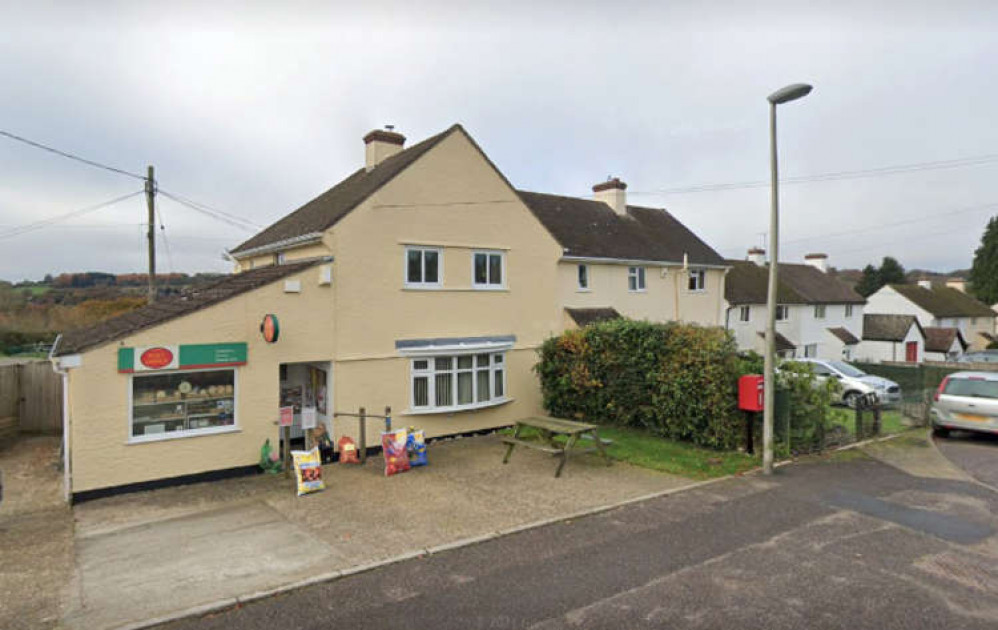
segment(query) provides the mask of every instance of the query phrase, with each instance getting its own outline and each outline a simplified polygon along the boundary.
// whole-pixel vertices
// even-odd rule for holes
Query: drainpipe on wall
[[[62,418],[63,424],[62,447],[64,486],[64,499],[70,503],[71,493],[70,438],[69,425],[68,371],[59,368],[58,361],[54,355],[63,334],[59,334],[55,340],[48,356],[54,372],[62,377]]]

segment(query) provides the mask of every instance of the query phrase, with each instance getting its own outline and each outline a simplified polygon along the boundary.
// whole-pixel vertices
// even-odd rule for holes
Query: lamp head
[[[767,97],[768,101],[773,105],[777,105],[789,102],[803,97],[807,95],[812,91],[813,87],[808,84],[799,83],[786,86],[778,90]]]

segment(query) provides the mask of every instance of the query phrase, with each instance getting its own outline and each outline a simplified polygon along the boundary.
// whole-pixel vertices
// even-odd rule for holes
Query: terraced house
[[[391,408],[396,425],[420,425],[431,438],[509,425],[518,417],[544,412],[533,369],[537,348],[547,336],[593,321],[620,316],[722,325],[726,261],[667,211],[627,205],[625,183],[616,178],[596,185],[591,200],[516,190],[461,126],[457,125],[406,149],[403,135],[379,129],[364,136],[365,164],[333,187],[230,251],[236,274],[194,294],[162,301],[59,340],[55,352],[66,383],[67,488],[77,499],[137,487],[252,470],[265,439],[278,440],[278,408],[293,407],[296,437],[305,415],[329,426],[335,440],[345,433],[357,438],[356,422],[334,418],[334,412]],[[368,430],[368,447],[380,443],[375,423]]]

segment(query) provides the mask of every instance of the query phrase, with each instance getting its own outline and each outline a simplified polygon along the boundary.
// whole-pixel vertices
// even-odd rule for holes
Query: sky
[[[808,179],[780,186],[780,260],[794,262],[811,252],[827,252],[831,266],[856,268],[892,255],[906,267],[945,271],[969,267],[988,218],[998,214],[998,82],[993,77],[998,48],[998,2],[944,2],[585,2],[284,2],[280,3],[0,2],[0,130],[139,175],[154,164],[160,189],[260,227],[271,224],[363,165],[363,134],[390,123],[413,144],[459,121],[518,189],[589,197],[592,185],[615,175],[627,182],[629,204],[667,208],[726,258],[744,258],[747,248],[766,244],[770,207],[768,94],[789,83],[813,84],[810,96],[778,107],[780,177]],[[139,179],[91,167],[0,137],[0,278],[20,281],[68,271],[139,272],[145,270],[145,199],[139,194],[113,205],[62,217],[143,189]],[[251,236],[254,228],[219,220],[158,195],[158,269],[162,272],[229,271],[222,252]],[[815,182],[813,176],[858,172],[862,175]],[[910,165],[898,174],[881,169]]]

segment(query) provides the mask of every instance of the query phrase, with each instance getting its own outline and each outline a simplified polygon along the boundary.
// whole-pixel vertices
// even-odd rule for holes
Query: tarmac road
[[[998,435],[957,431],[953,431],[947,438],[934,438],[935,443],[942,453],[951,461],[977,480],[998,490]]]
[[[459,629],[566,628],[882,628],[988,628],[998,628],[998,493],[971,482],[914,477],[858,454],[820,462],[781,468],[773,478],[744,477],[483,543],[318,585],[206,617],[176,622],[166,628],[283,628],[452,628]],[[418,500],[403,509],[419,509]]]

